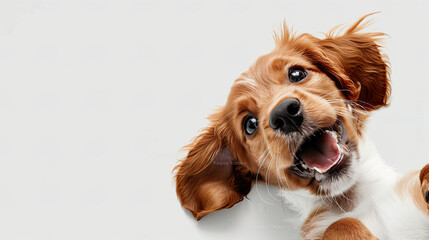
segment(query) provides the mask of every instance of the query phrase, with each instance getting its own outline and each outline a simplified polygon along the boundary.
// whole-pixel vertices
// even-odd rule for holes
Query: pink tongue
[[[317,168],[323,172],[328,171],[334,164],[335,166],[336,161],[339,157],[340,151],[337,144],[337,140],[331,135],[328,133],[324,132],[319,136],[310,142],[305,144],[302,149],[301,157],[307,166],[312,169]]]

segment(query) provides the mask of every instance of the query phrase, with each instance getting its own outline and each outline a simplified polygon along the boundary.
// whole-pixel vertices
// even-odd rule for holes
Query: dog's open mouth
[[[337,169],[341,164],[341,163],[348,154],[350,150],[346,144],[348,136],[344,124],[339,119],[335,124],[326,128],[318,129],[303,141],[295,154],[294,163],[289,169],[294,174],[304,178],[314,178],[318,181],[321,181],[326,173],[331,173]]]

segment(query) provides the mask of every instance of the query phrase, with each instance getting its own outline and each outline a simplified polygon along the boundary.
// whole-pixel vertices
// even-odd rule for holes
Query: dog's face
[[[362,19],[340,36],[328,36],[324,39],[319,39],[307,34],[291,36],[286,28],[276,38],[276,48],[270,53],[263,56],[234,82],[226,104],[210,117],[211,124],[188,146],[189,150],[187,157],[176,166],[176,176],[177,192],[182,204],[193,213],[196,219],[216,210],[230,207],[243,198],[250,190],[253,181],[262,180],[279,187],[292,190],[306,189],[316,195],[335,196],[344,193],[352,188],[356,180],[355,166],[359,163],[358,148],[365,120],[370,111],[386,105],[390,90],[387,65],[380,52],[376,40],[382,33],[360,33]]]
[[[260,58],[241,78],[237,79],[232,87],[229,100],[223,114],[230,113],[228,127],[234,131],[234,136],[238,137],[244,151],[247,155],[245,164],[250,166],[251,171],[269,183],[293,190],[297,189],[306,188],[317,194],[326,195],[336,195],[341,193],[353,184],[354,177],[353,166],[356,160],[356,146],[363,117],[363,113],[354,110],[355,104],[344,97],[343,89],[339,89],[333,80],[315,66],[310,60],[290,49],[278,49],[267,55]]]

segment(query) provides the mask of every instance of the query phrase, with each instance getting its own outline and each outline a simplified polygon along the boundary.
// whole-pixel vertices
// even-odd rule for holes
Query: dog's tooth
[[[321,182],[323,177],[323,175],[319,173],[316,173],[315,176],[316,181]]]
[[[304,169],[308,169],[307,165],[306,164],[302,162],[301,165]]]
[[[325,173],[325,172],[316,167],[314,167],[314,170],[317,172],[321,174]]]
[[[338,136],[337,132],[329,130],[324,131],[329,134],[333,137],[338,141]]]
[[[325,130],[325,132],[331,134],[331,135],[335,134],[335,132],[331,130]]]
[[[331,130],[327,130],[324,132],[326,132],[333,136],[336,136],[337,134],[335,131]]]

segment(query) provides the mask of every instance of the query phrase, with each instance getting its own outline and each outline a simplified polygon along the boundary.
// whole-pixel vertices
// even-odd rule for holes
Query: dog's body
[[[290,207],[299,213],[300,218],[292,222],[299,223],[302,239],[429,239],[429,215],[427,203],[429,199],[429,167],[401,176],[386,165],[364,134],[365,121],[370,112],[386,105],[390,94],[389,70],[386,58],[381,54],[378,39],[382,33],[362,33],[364,17],[339,36],[329,32],[324,40],[305,34],[295,36],[285,27],[281,33],[275,35],[276,47],[272,52],[259,58],[253,66],[233,83],[227,104],[210,117],[211,123],[188,147],[189,153],[176,167],[176,190],[182,205],[193,213],[197,220],[211,212],[230,207],[242,200],[250,190],[253,182],[261,180],[281,188],[283,196]]]

